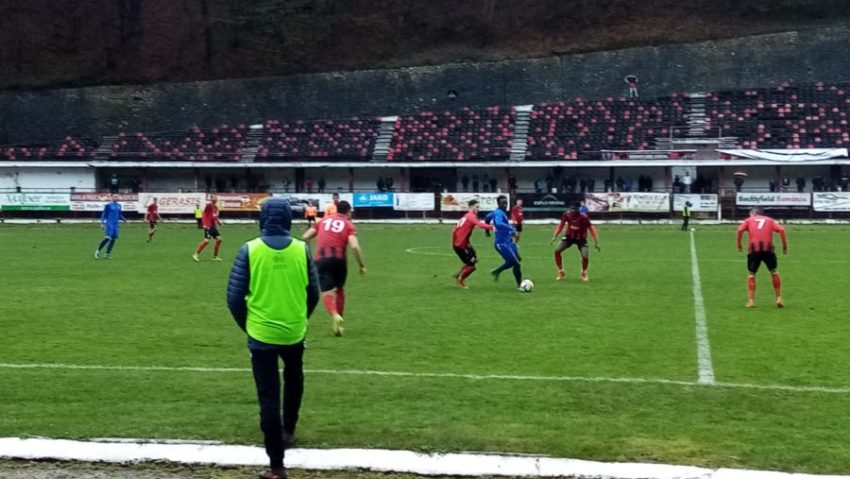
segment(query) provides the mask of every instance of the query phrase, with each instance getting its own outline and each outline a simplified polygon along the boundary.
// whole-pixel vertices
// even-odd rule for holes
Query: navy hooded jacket
[[[279,250],[287,248],[292,242],[290,231],[292,215],[290,206],[288,201],[280,198],[270,198],[263,204],[260,215],[261,240],[269,247]],[[227,302],[233,318],[242,330],[246,331],[247,313],[247,306],[246,297],[249,291],[250,279],[250,272],[248,247],[246,243],[239,249],[230,274],[227,289]],[[317,270],[312,258],[309,246],[306,247],[306,260],[308,269],[307,302],[307,317],[311,315],[318,303],[320,294]],[[262,345],[257,341],[249,337],[249,346],[253,347]]]

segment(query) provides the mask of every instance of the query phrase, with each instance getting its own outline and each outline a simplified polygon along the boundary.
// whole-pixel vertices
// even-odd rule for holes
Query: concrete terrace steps
[[[524,161],[527,152],[528,144],[528,131],[530,122],[530,118],[533,105],[519,105],[515,107],[516,114],[514,126],[513,138],[511,144],[511,148],[510,161]]]
[[[379,127],[378,136],[373,148],[372,157],[375,160],[386,161],[391,144],[398,116],[381,117],[381,122]]]

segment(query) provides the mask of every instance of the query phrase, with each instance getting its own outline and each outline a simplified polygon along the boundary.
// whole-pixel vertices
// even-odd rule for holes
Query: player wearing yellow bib
[[[246,334],[260,407],[260,423],[271,468],[261,476],[267,479],[278,479],[287,477],[283,462],[284,449],[295,443],[295,432],[304,386],[303,365],[304,342],[308,319],[319,301],[319,285],[317,272],[307,244],[290,236],[291,216],[289,201],[273,197],[264,203],[260,215],[261,236],[243,245],[239,251],[230,274],[228,286],[228,306],[237,324]],[[281,415],[281,390],[278,358],[284,361],[283,410]]]

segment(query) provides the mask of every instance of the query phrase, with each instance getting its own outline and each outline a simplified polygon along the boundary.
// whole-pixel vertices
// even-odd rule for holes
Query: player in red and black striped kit
[[[515,206],[511,209],[510,214],[510,220],[515,229],[517,233],[514,238],[515,243],[518,243],[523,229],[523,223],[524,219],[523,212],[523,199],[517,199]]]
[[[455,275],[456,283],[462,288],[466,288],[465,281],[476,269],[477,255],[470,242],[470,238],[474,228],[477,227],[490,231],[495,230],[494,226],[485,223],[478,218],[478,213],[480,208],[478,200],[469,200],[468,207],[468,211],[458,222],[452,232],[453,249],[463,263],[461,270]]]
[[[760,207],[753,207],[750,212],[750,217],[743,221],[737,231],[737,249],[742,252],[742,238],[745,231],[748,235],[748,254],[747,258],[749,275],[748,276],[748,301],[745,307],[750,308],[755,306],[756,273],[763,261],[770,272],[775,293],[775,303],[777,307],[785,307],[781,295],[781,279],[777,269],[777,261],[773,239],[773,232],[778,233],[783,245],[783,254],[787,254],[788,244],[785,230],[780,224],[770,217],[764,215]]]
[[[222,261],[219,254],[222,238],[218,228],[221,223],[219,216],[219,211],[216,205],[217,197],[213,195],[208,201],[203,212],[202,219],[202,224],[204,232],[204,238],[197,248],[192,257],[194,261],[199,262],[200,258],[199,256],[209,243],[211,239],[215,239],[213,261]]]
[[[556,280],[561,281],[565,275],[562,262],[562,252],[574,244],[578,247],[581,255],[581,277],[582,281],[588,281],[587,269],[589,262],[589,251],[587,245],[587,234],[589,232],[594,240],[596,250],[601,252],[597,232],[591,223],[587,214],[579,211],[581,204],[576,204],[571,209],[564,213],[550,243],[554,243],[560,233],[564,230],[564,235],[560,243],[554,252],[554,257],[556,265],[558,269]]]

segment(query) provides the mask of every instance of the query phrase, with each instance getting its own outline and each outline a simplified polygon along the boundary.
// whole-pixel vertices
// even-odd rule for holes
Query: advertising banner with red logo
[[[267,193],[221,193],[208,196],[217,196],[217,204],[220,211],[227,212],[233,212],[237,211],[242,212],[255,211],[259,211],[263,203],[272,196]]]
[[[70,196],[70,211],[80,211],[99,212],[103,211],[105,204],[112,201],[113,194],[106,192],[101,193],[72,193]],[[139,195],[135,194],[116,194],[118,201],[122,206],[122,210],[126,212],[138,211],[139,205]]]
[[[163,215],[180,214],[193,214],[197,204],[203,209],[206,201],[206,193],[139,193],[138,213],[145,213],[147,206],[151,204],[154,198],[157,200],[159,214]]]

